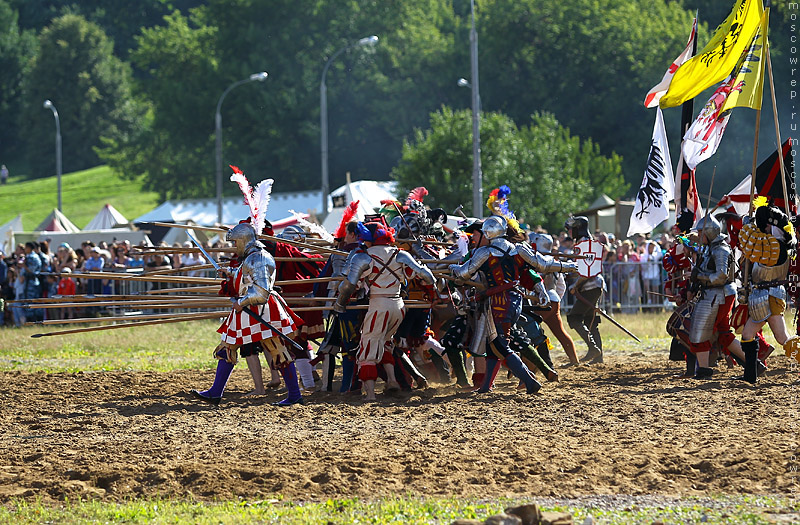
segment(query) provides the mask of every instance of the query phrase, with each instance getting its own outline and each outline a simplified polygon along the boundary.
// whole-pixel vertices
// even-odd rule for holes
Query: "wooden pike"
[[[311,307],[306,307],[292,308],[292,312],[316,311],[325,310],[333,310],[333,306],[315,306]],[[432,307],[432,303],[405,303],[405,308],[412,309],[427,309]],[[355,305],[346,307],[347,310],[366,310],[370,307],[367,305]]]
[[[69,275],[74,278],[99,279],[122,281],[149,282],[177,283],[200,284],[220,284],[224,280],[217,278],[191,277],[181,276],[159,276],[149,277],[145,274],[128,275],[111,272],[94,272],[92,273],[74,273]],[[57,273],[47,273],[43,272],[39,275],[61,275]]]
[[[165,247],[141,248],[132,248],[131,251],[134,255],[152,255],[157,254],[161,255],[165,254],[182,253],[200,253],[199,248],[189,247]],[[235,249],[231,247],[223,247],[219,248],[207,248],[206,251],[210,253],[231,253],[235,252]]]
[[[184,266],[176,268],[146,272],[142,275],[167,275],[184,272],[204,270],[212,269],[215,267],[211,264],[199,264],[201,265]]]
[[[336,281],[341,281],[345,279],[344,277],[322,277],[320,278],[315,278],[292,280],[281,281],[277,281],[273,284],[276,286],[283,286],[303,284],[312,283],[320,283]]]
[[[68,324],[98,323],[102,322],[119,321],[132,321],[162,319],[182,319],[186,318],[191,319],[197,318],[198,312],[193,312],[189,313],[173,313],[168,316],[163,313],[134,316],[126,316],[91,318],[79,318],[60,320],[50,320],[25,323],[28,325],[45,325]],[[230,312],[230,310],[216,312],[202,312],[202,314],[215,314],[216,317],[226,317]],[[215,318],[213,316],[204,318]]]
[[[214,312],[193,314],[193,317],[177,318],[171,317],[161,320],[157,320],[125,323],[113,325],[65,330],[53,332],[32,334],[31,338],[37,338],[78,333],[109,330],[139,326],[143,326],[159,324],[166,324],[199,320],[218,318],[222,316],[226,316],[228,312],[221,314]]]
[[[168,288],[157,290],[151,290],[144,293],[144,295],[158,295],[172,293],[202,294],[217,295],[220,289],[219,285],[214,286],[196,286],[190,287]]]
[[[214,305],[227,304],[229,299],[222,297],[220,298],[213,298],[193,299],[181,301],[175,301],[159,298],[155,298],[148,301],[109,301],[87,302],[65,302],[30,304],[23,304],[23,308],[30,309],[76,308],[106,307],[125,308],[206,308],[210,305]]]

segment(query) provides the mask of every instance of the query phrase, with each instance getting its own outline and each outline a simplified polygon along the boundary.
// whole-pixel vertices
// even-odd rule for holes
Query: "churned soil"
[[[797,402],[797,374],[784,356],[772,357],[768,374],[754,389],[730,378],[740,371],[721,366],[713,381],[672,380],[684,366],[668,362],[663,354],[628,353],[608,357],[605,364],[560,370],[561,382],[545,384],[540,395],[525,395],[502,373],[492,394],[468,394],[449,384],[392,396],[380,394],[378,403],[364,404],[358,397],[319,392],[306,396],[305,404],[281,409],[270,404],[282,397],[279,391],[253,398],[243,396],[252,386],[245,364],[238,364],[222,404],[218,408],[193,400],[188,390],[210,386],[214,370],[158,372],[43,373],[2,372],[0,381],[0,503],[16,498],[54,502],[76,497],[120,500],[143,496],[218,500],[236,498],[258,499],[280,495],[290,500],[314,500],[335,497],[371,498],[401,494],[448,495],[483,498],[508,496],[572,498],[609,494],[684,496],[708,494],[789,494],[793,488],[800,455],[797,440],[800,406]]]

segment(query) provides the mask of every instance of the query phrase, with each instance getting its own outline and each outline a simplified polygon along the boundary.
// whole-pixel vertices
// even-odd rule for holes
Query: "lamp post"
[[[229,92],[236,87],[249,82],[257,81],[261,82],[265,81],[268,76],[268,72],[261,72],[250,75],[248,78],[235,82],[227,87],[220,97],[216,108],[215,119],[216,141],[216,190],[218,223],[222,224],[222,130],[221,107],[224,99]]]
[[[330,191],[329,186],[328,157],[328,125],[326,76],[332,62],[340,55],[352,47],[372,46],[376,45],[379,40],[377,36],[373,35],[368,37],[363,38],[340,49],[329,58],[326,62],[321,75],[320,92],[320,115],[321,137],[321,171],[322,199],[321,216],[326,215],[328,211],[327,206],[328,195]]]
[[[475,23],[475,11],[474,0],[470,0],[471,16],[470,44],[471,66],[472,111],[473,137],[473,215],[479,219],[483,217],[483,200],[482,177],[480,154],[480,104],[479,85],[478,62],[478,38]]]
[[[43,107],[51,110],[55,118],[56,130],[56,161],[57,183],[57,209],[62,212],[62,183],[61,179],[62,175],[62,143],[60,127],[60,120],[57,110],[51,101],[49,99],[44,101]]]

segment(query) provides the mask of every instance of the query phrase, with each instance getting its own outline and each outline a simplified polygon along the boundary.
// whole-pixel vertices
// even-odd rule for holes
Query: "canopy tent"
[[[202,226],[217,226],[217,203],[215,199],[196,199],[194,200],[166,201],[155,209],[133,220],[135,224],[151,222],[172,222],[185,224],[190,221]],[[272,193],[266,217],[273,224],[277,221],[292,217],[291,210],[307,214],[319,214],[321,191],[315,191],[284,193]],[[226,225],[234,225],[250,215],[250,210],[244,203],[242,197],[223,199],[223,206],[222,223]]]
[[[101,230],[122,227],[126,226],[129,222],[123,215],[110,204],[105,204],[105,205],[86,226],[84,230]]]
[[[23,230],[23,226],[21,214],[18,214],[14,219],[0,226],[0,249],[5,254],[9,254],[13,251],[15,244],[15,232],[19,232]]]
[[[47,240],[53,251],[56,247],[62,243],[66,243],[74,248],[79,247],[83,241],[90,240],[96,244],[102,241],[112,244],[113,242],[127,240],[133,245],[137,245],[141,243],[148,245],[152,244],[146,231],[137,230],[133,230],[125,228],[111,228],[113,229],[91,230],[84,230],[77,232],[54,232],[50,231],[26,232],[23,235],[27,238],[38,241]]]
[[[61,232],[76,233],[82,231],[76,226],[61,212],[57,209],[53,209],[53,210],[44,221],[35,228],[35,231]]]
[[[345,209],[350,202],[359,201],[357,220],[363,220],[365,215],[374,214],[382,207],[381,200],[396,200],[395,193],[397,183],[393,181],[375,181],[363,180],[348,183],[336,189],[330,195],[334,206],[321,225],[329,232],[334,232],[338,227]]]

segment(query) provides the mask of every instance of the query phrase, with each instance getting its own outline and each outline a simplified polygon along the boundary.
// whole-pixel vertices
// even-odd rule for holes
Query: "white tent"
[[[90,240],[96,243],[104,241],[110,244],[117,241],[128,240],[134,245],[144,242],[147,246],[152,244],[148,236],[146,231],[136,230],[132,230],[125,228],[111,228],[113,229],[91,230],[84,230],[77,232],[53,232],[49,231],[33,232],[33,238],[38,241],[48,240],[52,250],[62,243],[66,243],[74,248],[79,247],[82,242],[86,240]]]
[[[101,230],[122,227],[126,226],[129,221],[117,210],[111,204],[105,204],[105,205],[88,224],[85,228],[85,230]]]
[[[334,232],[338,227],[346,207],[350,202],[359,201],[359,207],[357,215],[358,220],[363,220],[365,215],[374,214],[382,207],[381,200],[396,199],[394,192],[397,186],[395,181],[373,181],[363,180],[348,183],[336,189],[330,194],[334,207],[321,224],[328,232]]]
[[[23,231],[23,226],[21,214],[10,221],[0,226],[0,249],[4,254],[9,254],[13,251],[15,243],[14,233],[17,232]]]
[[[186,223],[190,221],[202,226],[215,226],[217,222],[217,203],[215,199],[195,199],[193,200],[167,201],[150,212],[134,219],[133,223],[164,222]],[[294,210],[300,213],[318,214],[321,207],[321,191],[316,189],[311,191],[284,193],[272,193],[266,218],[274,223],[278,221],[293,216],[289,210]],[[222,223],[228,225],[234,225],[250,215],[250,211],[241,197],[223,199],[223,206]]]
[[[53,210],[44,221],[37,226],[34,231],[64,232],[71,233],[76,233],[81,231],[78,227],[73,224],[64,214],[57,209],[53,209]]]

